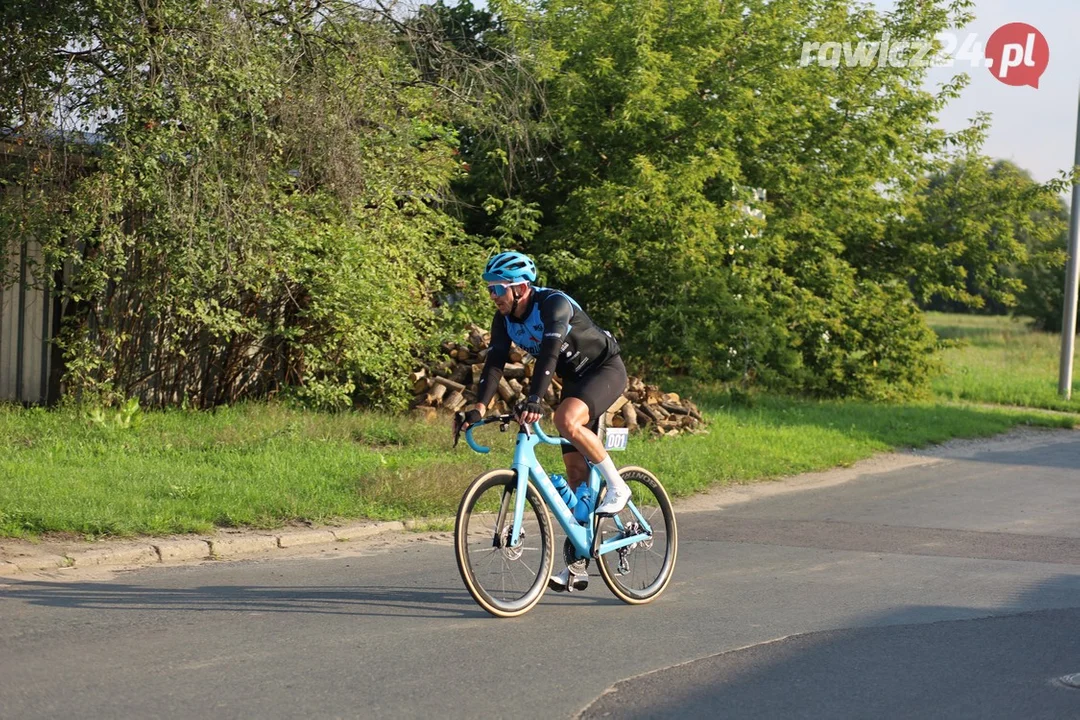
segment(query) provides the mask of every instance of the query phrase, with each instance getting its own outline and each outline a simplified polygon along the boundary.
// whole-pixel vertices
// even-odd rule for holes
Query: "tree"
[[[455,97],[447,88],[419,77],[402,49],[394,18],[344,1],[297,3],[284,0],[157,0],[143,3],[97,0],[63,21],[46,6],[22,1],[6,19],[1,46],[11,48],[22,38],[32,50],[5,69],[0,123],[17,129],[17,141],[34,146],[41,161],[6,168],[6,178],[26,191],[5,195],[0,217],[16,237],[32,236],[43,245],[50,271],[67,266],[71,275],[61,288],[66,323],[58,341],[66,352],[68,392],[112,396],[138,395],[152,403],[188,402],[201,407],[291,388],[320,405],[339,406],[355,401],[390,404],[403,397],[409,365],[432,339],[433,299],[479,260],[457,223],[442,210],[450,181],[460,170],[452,125]],[[91,157],[82,173],[68,172],[73,157]],[[94,138],[75,146],[56,142],[60,138]]]
[[[628,355],[645,368],[717,378],[763,379],[773,385],[829,394],[893,395],[913,392],[925,384],[934,344],[906,287],[914,259],[891,223],[906,216],[914,190],[949,138],[934,127],[937,112],[962,84],[960,80],[935,95],[921,90],[925,68],[799,66],[801,44],[842,38],[916,40],[966,21],[971,2],[900,2],[891,14],[841,0],[810,3],[785,0],[715,3],[698,0],[547,0],[534,7],[507,3],[494,4],[504,16],[524,19],[506,26],[523,47],[545,42],[547,51],[534,54],[556,63],[543,74],[548,143],[533,173],[517,181],[519,198],[543,212],[541,232],[521,244],[541,256],[548,278],[569,288],[623,339]],[[741,212],[747,186],[768,190],[764,228]]]
[[[1060,198],[1055,209],[1046,211],[1032,219],[1036,224],[1049,228],[1058,227],[1058,234],[1051,240],[1029,248],[1028,262],[1018,271],[1018,278],[1024,286],[1018,297],[1013,313],[1017,316],[1029,318],[1036,329],[1057,333],[1062,332],[1065,291],[1065,277],[1068,241],[1069,208]]]
[[[895,229],[908,248],[916,271],[911,282],[918,299],[932,309],[989,311],[1003,314],[1028,292],[1027,281],[1042,285],[1041,272],[1032,272],[1035,267],[1057,267],[1061,255],[1055,244],[1067,229],[1063,206],[1057,192],[1060,183],[1037,184],[1028,173],[1007,160],[994,161],[977,153],[977,144],[928,177],[916,192],[914,208]],[[1030,288],[1040,295],[1044,290]]]

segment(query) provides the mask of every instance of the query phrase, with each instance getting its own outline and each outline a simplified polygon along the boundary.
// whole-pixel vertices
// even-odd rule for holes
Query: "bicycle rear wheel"
[[[459,506],[455,527],[455,552],[460,573],[467,589],[477,603],[488,612],[498,617],[514,617],[525,613],[539,601],[547,587],[553,564],[553,536],[550,518],[546,507],[531,485],[527,491],[521,541],[511,546],[509,541],[517,492],[517,480],[513,470],[492,470],[476,478],[466,491]]]
[[[662,485],[652,473],[640,467],[626,467],[618,470],[633,492],[631,504],[616,516],[599,518],[598,531],[602,542],[635,535],[643,532],[646,523],[651,530],[651,536],[647,539],[605,554],[600,557],[598,565],[603,580],[616,597],[630,604],[645,604],[659,596],[671,579],[677,555],[677,528],[670,500]]]

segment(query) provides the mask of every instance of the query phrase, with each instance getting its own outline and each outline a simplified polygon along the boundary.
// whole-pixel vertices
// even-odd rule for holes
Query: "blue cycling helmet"
[[[499,282],[518,283],[526,281],[533,283],[537,278],[537,272],[535,264],[529,257],[521,253],[512,251],[497,254],[488,261],[482,276],[485,282]]]

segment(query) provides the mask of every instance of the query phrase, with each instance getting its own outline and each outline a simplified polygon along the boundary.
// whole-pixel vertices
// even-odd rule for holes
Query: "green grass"
[[[927,322],[942,339],[953,341],[943,354],[945,373],[933,381],[932,388],[938,398],[1080,412],[1080,399],[1066,400],[1057,394],[1061,335],[1030,330],[1023,321],[1001,316],[982,316],[928,313]],[[1080,398],[1080,382],[1073,382],[1073,398]]]
[[[392,519],[452,514],[468,481],[483,470],[510,464],[514,435],[485,427],[477,435],[494,449],[489,456],[476,455],[463,444],[451,450],[449,424],[429,425],[414,420],[367,413],[324,414],[273,404],[252,404],[206,413],[176,411],[145,413],[128,429],[92,421],[74,412],[34,410],[0,406],[0,536],[33,537],[50,531],[100,536],[208,532],[216,526],[276,527],[299,522],[328,523],[357,517]],[[710,434],[662,440],[633,439],[618,464],[643,464],[656,472],[673,495],[686,495],[709,486],[747,482],[851,463],[876,452],[902,446],[919,446],[953,437],[988,436],[1020,423],[1072,427],[1071,417],[940,404],[883,405],[855,402],[821,402],[765,397],[753,407],[724,408],[722,395],[702,394],[697,398],[711,420]],[[561,466],[558,448],[549,448],[539,456],[551,471]]]

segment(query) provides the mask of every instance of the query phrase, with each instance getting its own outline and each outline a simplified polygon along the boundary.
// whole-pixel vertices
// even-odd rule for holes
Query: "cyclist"
[[[574,491],[590,474],[585,458],[599,469],[608,486],[604,500],[596,509],[597,514],[614,515],[624,508],[632,492],[622,479],[598,436],[600,418],[625,390],[628,377],[614,336],[597,326],[574,300],[561,291],[535,286],[537,271],[533,260],[519,252],[502,252],[489,259],[482,276],[497,310],[491,326],[491,341],[479,385],[477,404],[464,415],[462,429],[481,419],[496,391],[513,342],[536,359],[527,399],[515,408],[514,413],[524,424],[538,421],[543,414],[541,402],[556,372],[564,382],[561,400],[553,418],[561,436],[573,444],[562,446],[568,484]],[[586,589],[588,558],[577,561],[549,579],[550,588],[557,591]]]

